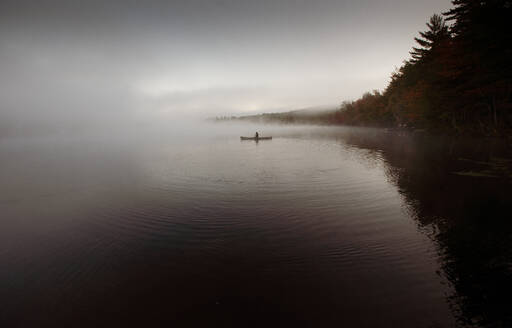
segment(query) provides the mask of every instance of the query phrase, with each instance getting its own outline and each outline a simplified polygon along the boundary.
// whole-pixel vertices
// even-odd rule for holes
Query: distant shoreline
[[[273,113],[265,113],[252,115],[232,116],[219,116],[208,120],[218,123],[224,123],[228,122],[239,123],[282,125],[290,126],[295,125],[321,126],[330,127],[348,127],[375,128],[384,129],[390,132],[403,132],[419,134],[450,136],[461,136],[485,138],[508,138],[512,140],[512,132],[501,131],[501,133],[480,133],[470,130],[463,130],[455,131],[451,129],[430,129],[405,125],[387,124],[348,124],[335,121],[336,116],[343,110],[318,111],[307,111],[296,110],[287,112]]]

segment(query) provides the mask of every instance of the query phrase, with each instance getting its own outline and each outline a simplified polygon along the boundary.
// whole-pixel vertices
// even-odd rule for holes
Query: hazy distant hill
[[[217,121],[245,121],[263,123],[295,124],[334,124],[336,115],[339,110],[336,106],[314,106],[316,107],[311,107],[300,109],[285,112],[271,113],[265,113],[241,116],[219,117],[216,118]]]

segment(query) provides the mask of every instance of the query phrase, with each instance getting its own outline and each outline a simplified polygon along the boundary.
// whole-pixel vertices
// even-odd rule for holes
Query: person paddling
[[[257,131],[255,134],[255,138],[258,139],[259,138],[259,134]]]

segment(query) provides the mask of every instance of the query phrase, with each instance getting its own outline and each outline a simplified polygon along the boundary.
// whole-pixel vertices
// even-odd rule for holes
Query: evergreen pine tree
[[[419,32],[421,37],[421,38],[416,37],[415,40],[421,47],[413,47],[413,51],[410,53],[412,56],[411,62],[415,63],[420,61],[426,58],[430,52],[444,42],[449,39],[450,35],[448,27],[445,22],[442,16],[435,13],[430,19],[427,24],[428,30],[424,32]]]
[[[447,20],[454,22],[451,30],[454,35],[454,58],[451,73],[456,82],[455,86],[459,93],[466,101],[458,105],[465,107],[464,112],[469,111],[476,120],[483,125],[488,123],[479,121],[483,117],[489,117],[492,123],[496,127],[501,123],[508,125],[512,123],[511,111],[512,107],[512,55],[512,1],[500,0],[477,1],[473,0],[452,0],[454,8],[445,13]]]

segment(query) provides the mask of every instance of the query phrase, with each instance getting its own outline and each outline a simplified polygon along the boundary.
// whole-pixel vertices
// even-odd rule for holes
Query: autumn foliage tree
[[[455,132],[487,134],[512,133],[512,1],[500,0],[481,1],[469,0],[454,0],[452,9],[442,15],[433,15],[427,23],[427,30],[419,33],[415,40],[417,44],[410,53],[411,58],[392,74],[390,83],[383,93],[376,92],[366,94],[360,99],[343,105],[336,117],[339,123],[363,125],[405,126],[435,130],[446,130]]]

